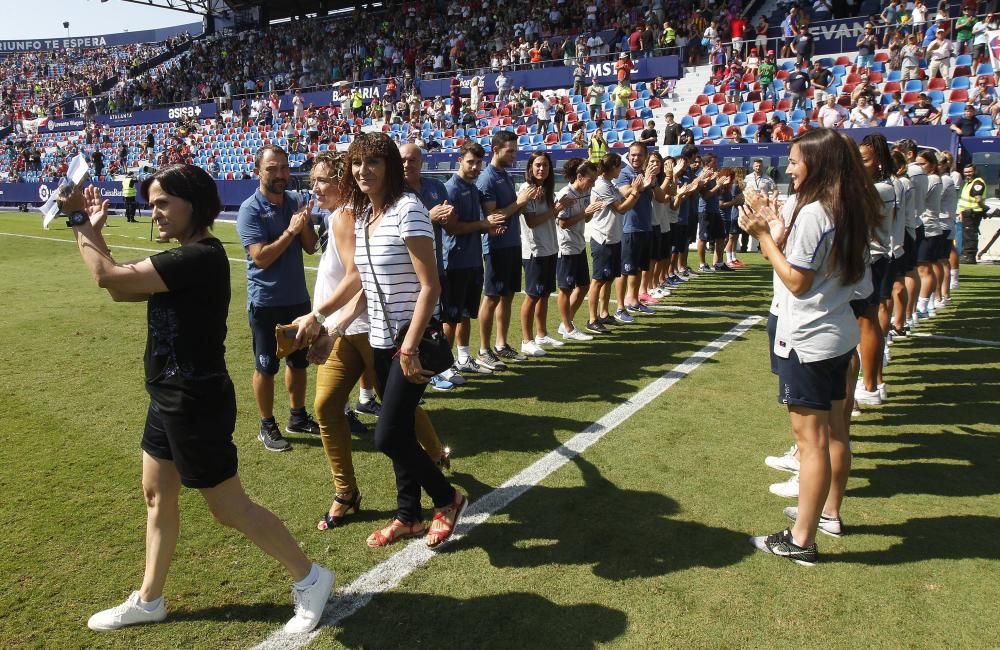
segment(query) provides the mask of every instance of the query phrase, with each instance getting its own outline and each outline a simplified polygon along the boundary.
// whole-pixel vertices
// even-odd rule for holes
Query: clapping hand
[[[309,222],[314,203],[314,200],[309,200],[302,209],[295,213],[292,217],[289,224],[288,229],[296,235],[300,233],[305,226]]]
[[[432,208],[429,213],[431,221],[439,224],[446,225],[451,222],[455,214],[454,206],[450,205],[446,199],[444,202]]]
[[[739,225],[744,230],[759,240],[766,234],[770,235],[773,240],[780,241],[785,231],[784,221],[779,212],[776,201],[766,193],[748,189],[744,194],[744,205],[740,207]]]

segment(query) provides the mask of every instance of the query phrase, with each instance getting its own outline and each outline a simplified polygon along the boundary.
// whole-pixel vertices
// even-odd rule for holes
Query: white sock
[[[311,566],[310,572],[302,579],[294,583],[294,587],[299,590],[305,589],[315,584],[319,576],[317,565],[314,562]]]
[[[467,363],[470,357],[469,346],[457,346],[458,355],[458,359],[459,363]]]
[[[152,601],[147,602],[139,598],[138,603],[139,607],[148,612],[153,612],[161,606],[163,602],[163,596],[160,597]]]
[[[928,298],[918,298],[917,305],[917,312],[924,312],[927,310]]]
[[[359,399],[361,403],[367,403],[375,399],[375,393],[374,389],[369,389],[361,388],[360,391]]]
[[[958,278],[959,276],[959,270],[951,270],[950,272],[950,276],[953,280]]]

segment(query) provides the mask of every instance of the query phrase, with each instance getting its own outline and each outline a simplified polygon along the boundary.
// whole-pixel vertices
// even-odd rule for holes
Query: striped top
[[[421,286],[414,269],[405,240],[411,237],[427,237],[433,240],[434,234],[427,209],[415,195],[406,193],[392,206],[387,206],[378,226],[369,236],[371,266],[365,246],[365,230],[368,219],[359,219],[356,223],[356,243],[355,263],[360,273],[366,298],[370,326],[369,340],[373,349],[394,349],[393,338],[399,327],[412,318]],[[383,293],[388,311],[388,322],[382,308],[374,279],[376,274]],[[370,219],[371,210],[366,212]]]

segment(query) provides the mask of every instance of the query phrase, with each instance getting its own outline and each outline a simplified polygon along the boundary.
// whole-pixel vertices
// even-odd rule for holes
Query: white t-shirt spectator
[[[842,125],[848,119],[849,115],[845,108],[837,104],[832,107],[827,104],[820,108],[818,116],[821,126],[825,128],[836,128]]]

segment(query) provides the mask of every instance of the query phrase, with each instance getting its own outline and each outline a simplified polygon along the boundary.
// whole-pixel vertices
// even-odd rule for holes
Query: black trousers
[[[425,490],[431,498],[435,507],[445,507],[453,502],[455,491],[439,469],[417,442],[415,432],[415,411],[427,385],[411,383],[404,376],[394,350],[375,348],[373,352],[377,386],[382,394],[382,407],[375,431],[375,447],[391,459],[395,473],[397,492],[397,518],[407,525],[423,519],[420,505],[421,489]]]
[[[127,221],[133,221],[135,217],[136,211],[136,201],[134,197],[125,197],[125,214]]]
[[[962,248],[960,252],[960,258],[963,263],[976,263],[979,243],[979,228],[985,213],[978,211],[963,211],[961,224],[963,237]]]

